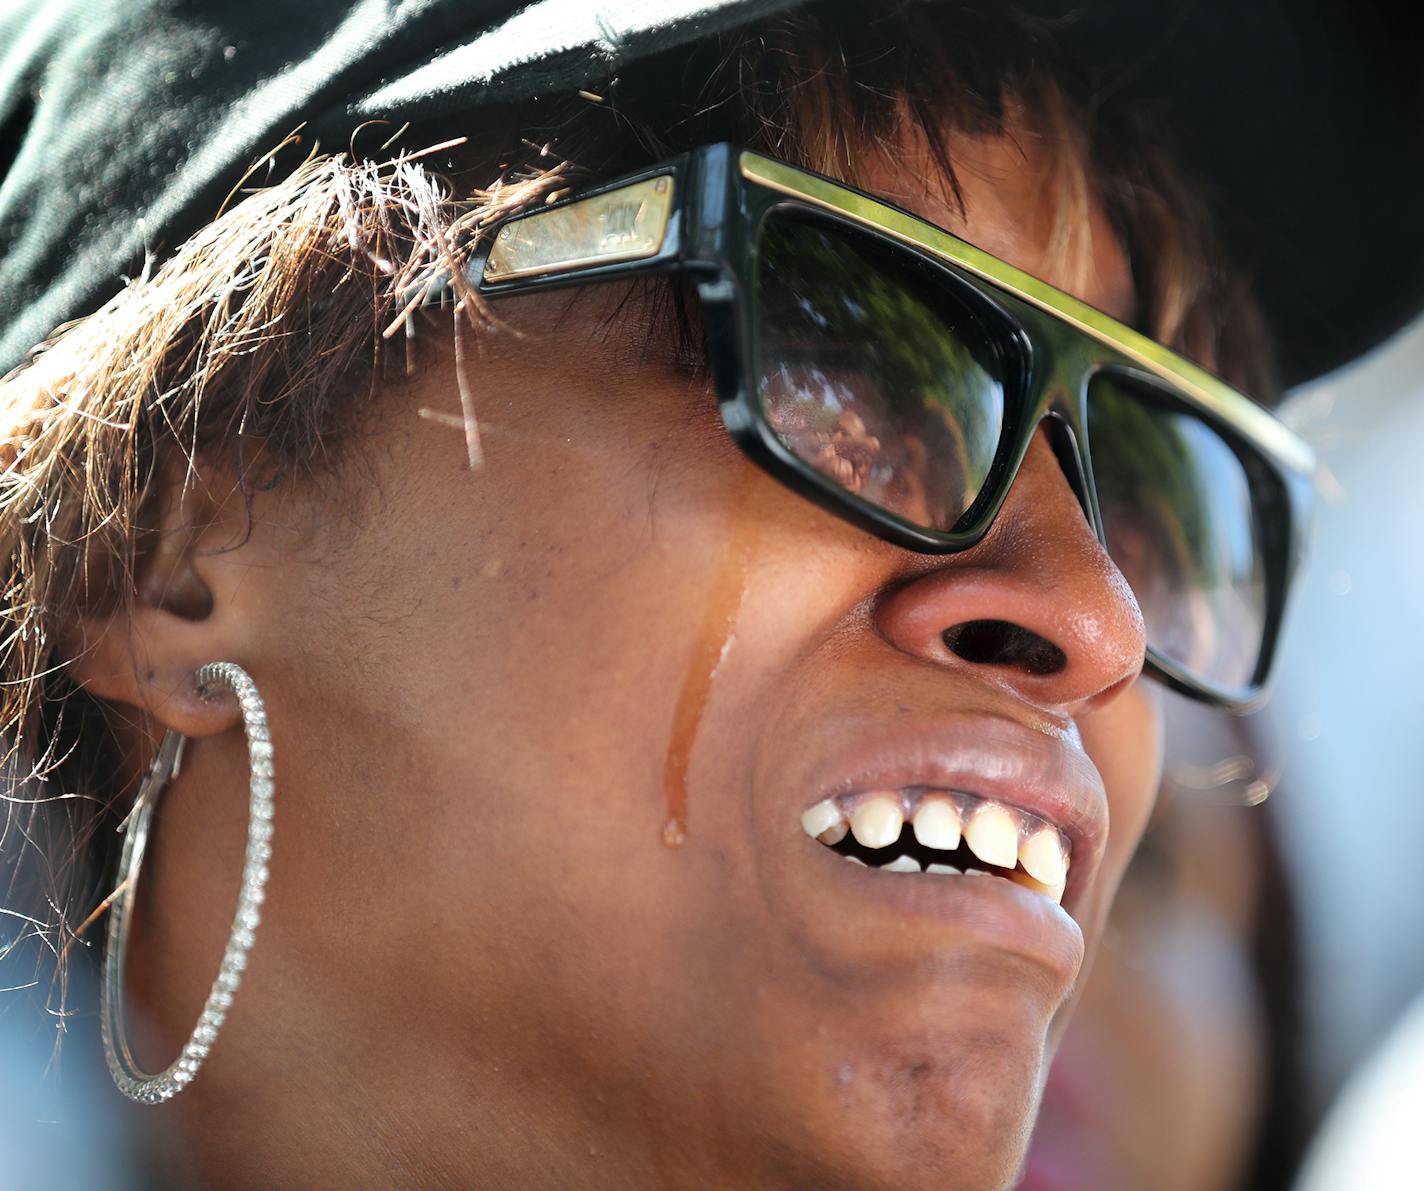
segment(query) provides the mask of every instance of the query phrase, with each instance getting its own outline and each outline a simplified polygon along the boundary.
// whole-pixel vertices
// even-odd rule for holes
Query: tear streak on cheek
[[[666,809],[661,841],[672,849],[685,843],[688,831],[688,773],[697,737],[716,678],[732,650],[738,620],[747,587],[747,578],[759,538],[758,520],[747,499],[751,485],[741,487],[730,512],[731,526],[706,595],[701,624],[675,707],[663,778]]]

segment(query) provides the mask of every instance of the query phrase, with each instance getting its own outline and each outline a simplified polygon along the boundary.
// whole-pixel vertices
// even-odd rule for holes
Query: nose
[[[939,561],[892,592],[876,609],[877,628],[891,644],[906,652],[951,668],[964,668],[1009,685],[1034,704],[1076,715],[1112,699],[1140,672],[1146,654],[1142,614],[1130,588],[1097,539],[1042,429],[1031,445],[1005,503],[987,537],[970,551]]]

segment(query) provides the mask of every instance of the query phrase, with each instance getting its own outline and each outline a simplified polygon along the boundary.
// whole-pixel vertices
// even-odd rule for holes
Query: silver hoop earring
[[[264,705],[252,678],[233,663],[210,663],[200,668],[195,675],[198,693],[206,701],[227,690],[236,694],[243,715],[250,767],[250,805],[246,855],[239,901],[220,968],[195,1029],[176,1060],[158,1074],[148,1074],[137,1064],[129,1045],[124,1007],[124,974],[132,907],[151,823],[159,797],[180,768],[186,737],[168,730],[126,821],[118,829],[126,833],[119,864],[120,883],[110,909],[101,1000],[101,1033],[109,1070],[120,1092],[138,1103],[157,1104],[169,1100],[192,1081],[214,1043],[244,972],[260,917],[271,852],[274,806],[273,753]]]

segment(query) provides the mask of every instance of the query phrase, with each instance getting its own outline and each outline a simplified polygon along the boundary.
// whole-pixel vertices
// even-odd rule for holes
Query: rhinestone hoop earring
[[[138,1103],[159,1104],[172,1098],[192,1081],[215,1041],[240,981],[259,921],[270,857],[274,807],[273,753],[264,704],[250,675],[233,663],[209,663],[195,673],[198,694],[206,701],[227,690],[236,694],[243,717],[250,765],[250,809],[245,863],[237,908],[220,969],[193,1033],[175,1061],[157,1075],[144,1072],[132,1054],[125,1025],[124,980],[130,916],[151,823],[160,795],[179,771],[186,737],[168,730],[121,831],[126,832],[118,867],[122,879],[110,910],[101,1001],[101,1033],[109,1070],[120,1092]]]

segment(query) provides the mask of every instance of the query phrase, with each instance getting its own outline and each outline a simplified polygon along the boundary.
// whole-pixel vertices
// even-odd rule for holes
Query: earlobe
[[[107,592],[100,609],[79,613],[71,625],[65,650],[69,673],[78,685],[100,700],[139,711],[162,727],[193,737],[214,735],[234,727],[241,719],[231,700],[206,701],[198,697],[194,676],[199,667],[209,662],[233,660],[228,621],[203,570],[204,552],[213,550],[215,537],[228,548],[236,538],[226,520],[237,494],[235,485],[217,500],[207,482],[196,481],[191,470],[175,464],[160,467],[144,509],[131,568],[121,571],[126,590]]]
[[[194,675],[201,664],[229,659],[204,647],[203,634],[183,632],[189,623],[159,609],[136,602],[130,610],[119,609],[103,620],[88,620],[82,625],[83,643],[68,668],[76,683],[101,701],[121,705],[147,715],[162,729],[173,729],[188,737],[217,735],[239,724],[240,716],[230,700],[206,701],[198,696]]]

